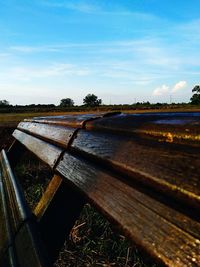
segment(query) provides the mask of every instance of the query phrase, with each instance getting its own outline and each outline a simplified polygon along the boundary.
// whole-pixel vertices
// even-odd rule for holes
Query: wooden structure
[[[22,122],[18,126],[13,135],[16,140],[7,153],[2,150],[0,160],[1,164],[0,169],[0,214],[2,219],[0,223],[0,266],[18,266],[22,267],[51,266],[57,256],[58,252],[64,241],[64,234],[68,233],[76,220],[84,204],[89,201],[137,245],[154,259],[158,263],[167,266],[200,266],[200,138],[200,113],[162,113],[135,115],[113,113],[109,114],[98,114],[33,118]],[[26,205],[16,179],[12,173],[11,167],[14,167],[25,149],[32,151],[36,156],[49,165],[53,171],[54,175],[33,214],[29,211]]]

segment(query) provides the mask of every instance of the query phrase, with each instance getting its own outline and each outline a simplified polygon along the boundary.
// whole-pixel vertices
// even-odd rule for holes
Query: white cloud
[[[163,85],[157,88],[153,91],[153,96],[160,96],[166,94],[168,91],[169,93],[169,86],[165,85]]]
[[[180,90],[186,87],[187,83],[186,81],[179,81],[179,82],[175,84],[171,91],[173,93],[175,93]]]

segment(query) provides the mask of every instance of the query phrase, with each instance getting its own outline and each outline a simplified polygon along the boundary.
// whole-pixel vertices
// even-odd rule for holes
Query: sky
[[[101,98],[104,104],[131,104],[137,102],[148,101],[152,103],[161,102],[188,102],[192,94],[191,89],[200,82],[200,0],[194,0],[161,0],[52,0],[0,0],[0,99],[6,99],[12,104],[58,104],[62,98],[72,98],[76,105],[81,105],[83,99],[88,93],[92,93]]]

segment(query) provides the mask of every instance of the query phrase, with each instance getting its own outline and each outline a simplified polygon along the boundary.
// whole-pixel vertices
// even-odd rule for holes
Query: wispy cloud
[[[166,85],[165,84],[161,86],[156,88],[153,92],[152,95],[155,96],[160,96],[172,93],[176,93],[181,90],[187,86],[187,82],[185,81],[181,81],[177,82],[171,89],[170,86]]]
[[[185,81],[179,81],[179,82],[175,84],[171,91],[173,93],[177,93],[175,92],[179,91],[187,86],[187,82]]]

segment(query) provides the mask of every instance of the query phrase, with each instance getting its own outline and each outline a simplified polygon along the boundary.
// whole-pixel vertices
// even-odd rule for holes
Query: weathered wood
[[[149,252],[154,258],[169,266],[192,266],[197,265],[200,260],[200,240],[193,236],[188,231],[184,231],[177,223],[168,220],[164,214],[170,214],[170,208],[164,204],[160,205],[156,200],[138,191],[133,187],[124,183],[115,177],[99,169],[97,165],[92,165],[83,160],[66,153],[63,160],[59,164],[56,169],[63,176],[86,195],[90,202],[94,203],[97,207],[113,221],[117,223],[137,245]],[[189,225],[195,224],[199,233],[200,229],[199,224],[187,218]],[[176,216],[175,220],[178,219],[180,224],[187,216],[180,214],[180,217]],[[157,206],[159,206],[160,214],[158,213]]]
[[[171,197],[180,199],[187,204],[190,203],[200,209],[200,168],[200,150],[196,148],[188,148],[175,146],[174,144],[163,144],[150,140],[146,140],[139,138],[102,132],[93,132],[84,130],[80,130],[71,147],[78,153],[85,153],[85,156],[92,158],[97,161],[105,164],[114,170],[122,172],[124,175],[128,175],[127,180],[132,181],[136,180],[143,183],[151,186],[151,187],[171,196]]]
[[[46,163],[52,168],[54,168],[55,165],[60,157],[63,150],[53,145],[43,141],[35,137],[29,135],[25,133],[18,130],[15,130],[13,134],[14,137],[20,142],[28,149],[32,152],[39,158]]]
[[[25,122],[21,122],[18,126],[18,129],[39,138],[43,139],[43,140],[48,142],[49,141],[54,144],[57,144],[65,148],[67,148],[68,145],[74,134],[76,130],[76,128],[72,128],[60,126],[46,124]]]
[[[42,237],[47,249],[49,257],[52,263],[55,261],[58,256],[60,250],[63,245],[66,238],[75,222],[78,218],[85,202],[85,198],[82,197],[79,193],[74,190],[62,180],[59,176],[55,175],[48,186],[38,205],[35,210],[35,213],[38,219],[38,223]]]

